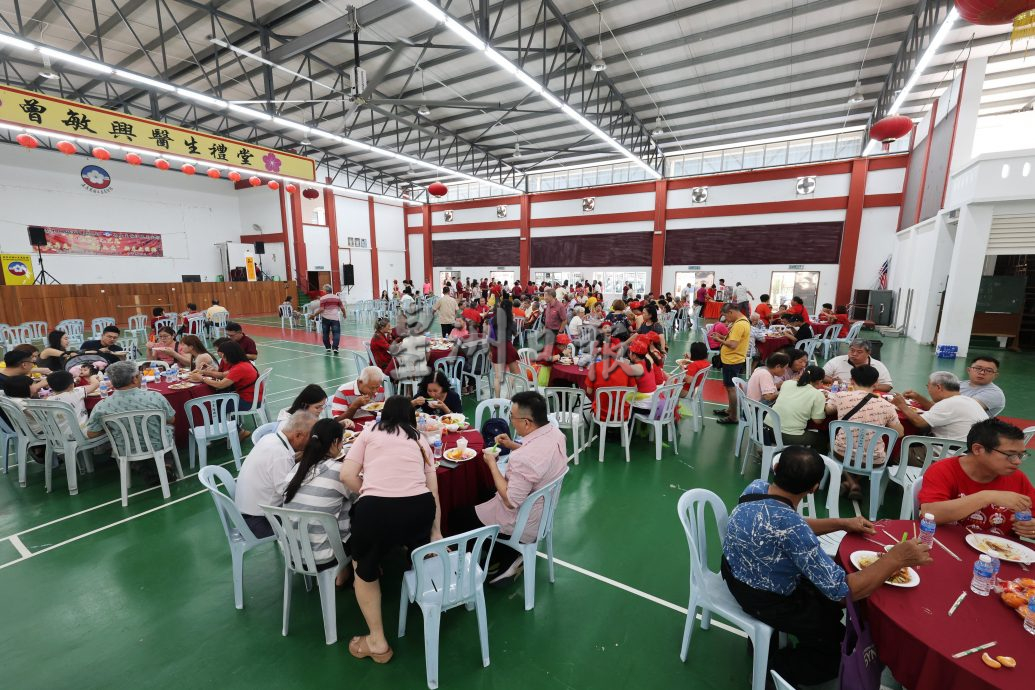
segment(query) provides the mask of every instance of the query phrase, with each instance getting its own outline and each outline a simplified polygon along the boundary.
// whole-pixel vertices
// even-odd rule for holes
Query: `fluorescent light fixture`
[[[115,69],[113,74],[118,78],[138,83],[152,88],[172,92],[177,88],[169,84],[119,69]]]
[[[109,66],[86,59],[49,48],[50,47],[39,47],[40,53],[58,61],[73,65],[85,70],[103,74],[111,74],[115,71]]]
[[[954,6],[938,30],[916,65],[911,75],[889,109],[887,115],[896,115],[921,76],[928,66],[954,26],[959,16],[958,10]],[[869,155],[876,147],[878,142],[872,139],[864,151],[863,155]]]
[[[273,119],[271,116],[264,112],[238,105],[234,103],[228,103],[227,107],[230,111],[248,118],[257,119],[265,121],[269,121]]]
[[[176,94],[188,99],[216,109],[224,109],[228,106],[227,102],[207,95],[202,93],[180,88],[176,88]]]
[[[297,123],[293,121],[278,117],[272,117],[272,124],[302,132],[304,134],[308,134],[311,130],[311,128],[303,124]]]
[[[210,43],[220,46],[237,54],[254,60],[278,70],[309,82],[320,86],[332,91],[337,91],[334,87],[314,79],[304,74],[292,70],[262,57],[256,54],[235,46],[225,41],[215,38],[209,38]]]
[[[476,35],[452,17],[447,14],[429,0],[411,0],[411,3],[438,21],[442,22],[456,36],[467,43],[482,50],[495,64],[514,76],[533,91],[602,141],[645,170],[656,179],[663,177],[660,173],[623,145],[566,104],[518,66],[514,65],[505,57],[486,44]]]
[[[0,45],[8,46],[31,52],[35,50],[36,46],[31,43],[15,37],[8,34],[0,33]]]

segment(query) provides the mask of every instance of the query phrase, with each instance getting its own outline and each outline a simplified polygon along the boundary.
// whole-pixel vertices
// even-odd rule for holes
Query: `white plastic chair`
[[[832,352],[837,348],[836,341],[841,328],[841,324],[837,323],[826,327],[821,337],[823,349],[823,355],[825,359],[830,359]]]
[[[487,349],[478,349],[467,358],[468,370],[463,372],[461,377],[464,382],[470,381],[475,389],[476,400],[484,400],[490,396],[493,389],[490,378],[492,369],[487,359]]]
[[[153,326],[154,333],[156,333],[162,328],[168,327],[175,330],[176,326],[176,320],[174,316],[170,315],[166,315],[155,320]]]
[[[796,690],[793,686],[784,679],[773,669],[770,673],[774,684],[775,690]]]
[[[534,608],[535,598],[535,572],[537,560],[536,555],[539,543],[545,542],[547,558],[549,580],[552,584],[555,580],[552,537],[554,517],[562,487],[564,476],[568,473],[566,468],[563,474],[529,495],[519,508],[512,536],[500,535],[497,542],[513,549],[521,554],[524,568],[524,605],[526,611]],[[521,542],[521,538],[534,509],[537,504],[541,505],[537,534],[534,541],[527,543]]]
[[[79,456],[86,451],[106,445],[108,441],[106,437],[87,438],[79,425],[75,409],[68,403],[55,400],[25,400],[25,413],[37,422],[46,441],[45,466],[45,486],[48,493],[52,490],[53,455],[58,452],[64,456],[67,480],[70,495],[78,495],[77,474],[77,467]],[[92,461],[87,453],[83,459],[84,467],[92,471]]]
[[[293,307],[289,304],[281,304],[278,309],[280,320],[280,325],[282,329],[287,325],[287,327],[293,330],[294,326],[294,312]]]
[[[507,396],[512,396],[521,392],[526,392],[534,390],[530,381],[522,375],[506,372],[504,375],[504,387],[501,394]]]
[[[841,464],[844,472],[870,477],[870,491],[868,516],[870,520],[876,520],[876,515],[887,484],[887,463],[874,465],[874,453],[879,443],[883,440],[886,453],[890,453],[899,437],[898,431],[882,426],[842,420],[831,421],[829,428],[830,447],[833,448],[836,435],[840,430],[845,434],[846,450]]]
[[[4,395],[0,395],[0,411],[8,420],[7,425],[10,431],[5,431],[5,471],[7,464],[6,444],[13,441],[18,468],[18,479],[20,487],[25,487],[27,483],[27,458],[30,448],[46,446],[46,439],[30,425],[21,406],[14,400]]]
[[[521,348],[517,351],[520,362],[530,366],[534,363],[538,355],[538,353],[533,348]]]
[[[84,334],[85,324],[82,319],[67,319],[58,323],[55,330],[64,332],[68,337],[71,345],[75,345],[77,347],[81,346],[84,341]]]
[[[747,423],[749,444],[741,460],[741,475],[745,474],[750,455],[750,450],[754,447],[758,447],[762,455],[761,479],[768,481],[774,455],[785,447],[782,436],[779,414],[771,407],[760,402],[751,400],[744,394],[738,404],[738,408],[745,416]],[[766,444],[765,439],[766,426],[770,428],[774,437],[774,444]]]
[[[205,338],[205,315],[197,314],[186,319],[184,325],[184,334],[194,335],[204,340]]]
[[[582,389],[570,387],[547,387],[543,392],[546,401],[548,414],[553,415],[556,420],[558,428],[572,430],[574,464],[579,465],[579,458],[582,447],[583,429],[589,430],[589,421],[590,401]]]
[[[136,314],[129,317],[127,323],[127,327],[124,331],[124,335],[136,339],[141,337],[146,339],[148,334],[148,317],[143,314]]]
[[[909,517],[909,519],[919,519],[919,513],[921,509],[921,505],[919,501],[919,497],[922,487],[923,476],[917,478],[909,488],[909,492],[913,507],[913,513]]]
[[[93,339],[99,339],[103,334],[104,328],[108,326],[112,326],[116,325],[116,320],[111,317],[99,317],[92,320],[91,325],[91,330]]]
[[[1035,426],[1030,426],[1024,429],[1023,428],[1024,440],[1024,446],[1027,447],[1033,437],[1035,437]]]
[[[135,411],[106,415],[102,420],[102,425],[112,446],[112,454],[118,465],[120,474],[121,500],[123,508],[128,505],[128,490],[130,482],[130,463],[138,461],[155,461],[164,500],[171,497],[164,459],[168,451],[173,453],[178,479],[182,479],[184,475],[172,431],[166,421],[163,413],[157,410],[148,411]],[[163,442],[160,447],[156,447],[150,431],[158,428]]]
[[[817,362],[815,353],[818,347],[824,345],[823,341],[817,338],[810,338],[797,341],[794,346],[807,354],[809,361],[813,363]]]
[[[207,466],[207,446],[212,440],[227,439],[233,454],[236,469],[240,471],[242,455],[238,433],[238,422],[234,414],[239,404],[239,397],[237,393],[220,393],[193,399],[184,404],[184,411],[190,430],[188,442],[190,468],[195,467],[195,454],[198,456],[200,467]],[[201,418],[200,422],[195,422],[195,415]]]
[[[320,595],[326,645],[331,645],[337,641],[335,578],[338,570],[352,560],[345,555],[337,519],[328,513],[261,506],[273,528],[285,563],[282,636],[287,636],[289,627],[292,574],[316,578]],[[321,530],[328,536],[327,540],[339,566],[318,570],[309,534],[311,529]]]
[[[909,489],[927,470],[933,462],[965,452],[967,448],[966,441],[911,435],[903,438],[899,447],[899,463],[887,470],[887,476],[890,481],[899,484],[904,492],[900,513],[900,519],[911,519],[914,510]],[[914,467],[909,465],[910,450],[914,447],[924,447],[925,454],[922,467]]]
[[[214,339],[220,337],[226,337],[226,325],[228,321],[228,312],[217,312],[213,317],[211,322],[212,324],[209,330],[209,335]]]
[[[637,424],[649,425],[655,442],[656,460],[661,461],[663,436],[666,429],[669,433],[669,440],[673,447],[675,453],[678,454],[678,432],[675,421],[675,412],[680,400],[681,384],[672,385],[667,384],[656,389],[652,396],[651,404],[646,415],[640,414],[632,414],[632,427],[634,431]]]
[[[686,661],[697,610],[701,608],[701,629],[708,630],[714,613],[728,620],[747,634],[753,647],[752,690],[764,690],[770,643],[774,629],[747,614],[734,599],[720,573],[709,569],[707,542],[708,524],[707,508],[711,507],[721,545],[725,539],[728,516],[726,508],[719,496],[705,489],[693,489],[680,496],[677,511],[688,541],[690,554],[690,594],[680,654],[680,660]]]
[[[267,424],[270,422],[269,415],[266,405],[266,395],[267,381],[273,370],[272,366],[263,371],[254,384],[254,395],[251,409],[244,411],[238,410],[235,414],[243,429],[243,418],[251,418],[256,429],[262,424]]]
[[[738,425],[735,436],[734,457],[738,457],[742,449],[744,439],[749,435],[749,421],[744,408],[743,401],[748,399],[747,392],[747,381],[739,377],[734,377],[733,380],[735,391],[735,396],[737,401],[738,421]]]
[[[483,421],[493,418],[500,418],[510,424],[511,400],[506,398],[491,398],[482,401],[477,405],[475,413],[474,429],[481,431]]]
[[[243,555],[255,547],[275,541],[278,538],[274,535],[262,538],[256,537],[248,526],[244,518],[235,505],[236,483],[230,472],[221,466],[205,466],[198,474],[199,481],[208,489],[213,500],[229,546],[231,555],[235,607],[240,610],[244,608],[243,597]],[[218,487],[221,482],[223,490]]]
[[[636,389],[631,387],[607,387],[594,390],[595,404],[593,410],[593,420],[599,433],[599,450],[598,461],[603,463],[606,438],[606,431],[610,428],[619,428],[627,462],[630,462],[629,446],[630,442],[631,407],[629,403],[630,399],[636,393]],[[606,405],[606,415],[601,412]]]
[[[427,544],[413,551],[411,557],[413,567],[404,574],[401,588],[398,636],[405,636],[409,603],[416,603],[423,613],[427,686],[433,690],[438,687],[438,670],[440,619],[443,612],[462,605],[476,612],[483,667],[488,667],[490,662],[484,587],[486,567],[499,532],[499,525],[491,525]]]
[[[434,370],[443,372],[449,380],[450,385],[455,392],[459,395],[461,394],[463,369],[465,362],[465,358],[460,356],[448,356],[436,360],[434,364]]]
[[[0,454],[3,458],[3,474],[7,475],[9,466],[9,456],[12,449],[17,449],[18,443],[18,434],[15,430],[6,420],[4,414],[0,414]],[[1,391],[0,397],[5,397]]]
[[[829,482],[825,507],[827,513],[826,517],[836,519],[840,517],[839,512],[840,485],[842,474],[840,464],[832,458],[825,455],[821,455],[826,471],[825,479]],[[818,537],[819,541],[824,552],[832,556],[836,554],[842,540],[846,533],[845,531],[835,531]],[[814,519],[822,517],[817,513],[815,495],[808,494],[798,505],[797,512],[804,517]],[[781,454],[776,453],[773,460],[775,466]]]
[[[703,403],[703,393],[705,382],[710,371],[710,367],[699,370],[691,379],[686,398],[693,415],[692,426],[694,432],[699,433],[703,427],[704,412]],[[739,453],[739,443],[735,450]]]
[[[253,444],[257,444],[262,438],[270,433],[275,433],[278,429],[280,425],[280,422],[274,421],[262,425],[253,431],[250,438]]]
[[[23,342],[29,342],[38,341],[45,342],[49,331],[48,323],[43,321],[31,321],[20,324],[23,334],[23,338],[27,339]]]

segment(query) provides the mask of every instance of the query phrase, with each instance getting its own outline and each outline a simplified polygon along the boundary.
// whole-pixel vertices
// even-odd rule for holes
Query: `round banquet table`
[[[769,336],[763,341],[756,344],[756,351],[762,363],[772,354],[793,344],[793,339],[786,337],[777,337]]]
[[[722,308],[725,302],[721,302],[710,300],[705,305],[702,312],[702,318],[707,319],[718,320],[722,314]]]
[[[902,411],[896,409],[899,422],[903,427],[903,432],[899,437],[889,453],[887,453],[887,458],[895,459],[900,448],[902,439],[910,435],[925,436],[930,434],[917,428]],[[827,438],[829,438],[829,423],[838,419],[837,413],[828,414],[823,424],[816,424],[810,420],[806,427],[810,429],[815,429],[819,431]]]
[[[427,360],[429,365],[433,368],[436,362],[441,359],[458,353],[455,348],[446,349],[440,350],[429,347],[427,351]]]
[[[864,616],[869,625],[879,656],[900,683],[911,690],[1018,690],[1031,687],[1032,648],[1035,640],[1023,630],[1023,620],[994,593],[982,598],[969,590],[973,564],[979,554],[964,542],[965,530],[957,525],[944,525],[937,528],[936,538],[963,560],[958,561],[936,544],[931,552],[934,562],[918,569],[920,584],[913,589],[883,585],[866,600]],[[958,659],[951,658],[954,654],[993,641],[998,643],[987,651],[990,656],[1009,656],[1018,660],[1018,668],[993,670],[982,663],[980,651]],[[878,548],[859,535],[849,534],[843,538],[837,557],[848,572],[855,571],[848,558],[856,550],[873,550]],[[906,531],[912,534],[915,522],[894,520],[877,524],[894,536]],[[1001,562],[1000,580],[1031,576],[1017,564]],[[963,590],[969,593],[951,618],[948,611]],[[875,539],[887,543],[892,541],[878,529]]]
[[[204,383],[196,384],[191,387],[182,389],[171,389],[169,383],[161,382],[148,383],[148,389],[160,393],[170,404],[175,414],[174,427],[174,436],[177,446],[187,445],[189,434],[189,426],[183,406],[192,399],[221,392]],[[96,395],[88,395],[85,400],[85,406],[89,413],[102,399]]]
[[[575,365],[569,365],[553,364],[551,368],[550,380],[549,385],[552,386],[568,383],[573,384],[580,388],[585,388],[585,383],[588,376],[589,369]]]

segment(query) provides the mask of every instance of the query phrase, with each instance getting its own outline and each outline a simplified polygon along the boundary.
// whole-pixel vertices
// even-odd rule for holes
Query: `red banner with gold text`
[[[163,257],[162,237],[158,234],[121,232],[45,227],[47,244],[41,248],[42,253],[69,255],[75,254],[119,256],[154,257]]]

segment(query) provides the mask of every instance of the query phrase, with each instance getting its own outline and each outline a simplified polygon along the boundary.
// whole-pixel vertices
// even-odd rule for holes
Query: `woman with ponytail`
[[[339,535],[329,535],[318,529],[311,530],[309,536],[319,571],[335,566],[341,567],[335,583],[340,587],[347,580],[350,570],[337,563],[329,539],[340,538],[347,555],[351,555],[349,540],[351,533],[350,512],[354,496],[340,480],[342,463],[340,457],[343,446],[343,427],[334,419],[323,419],[316,422],[311,431],[311,435],[298,462],[289,474],[284,497],[284,508],[324,512],[333,516],[338,521]]]
[[[826,398],[821,388],[825,374],[823,368],[809,364],[801,373],[797,382],[785,382],[781,387],[773,408],[779,416],[783,443],[789,445],[803,445],[813,447],[822,453],[827,451],[826,435],[814,429],[807,429],[810,420],[818,425],[826,421]]]

